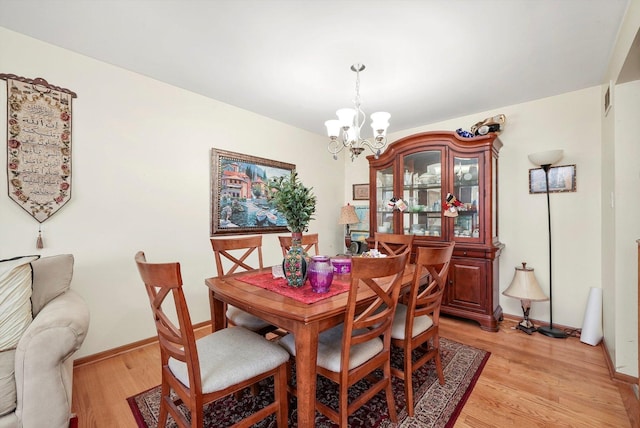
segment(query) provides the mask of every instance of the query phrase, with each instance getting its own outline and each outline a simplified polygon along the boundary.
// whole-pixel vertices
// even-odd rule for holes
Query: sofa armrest
[[[15,356],[15,370],[17,401],[16,416],[21,420],[23,428],[40,427],[68,427],[71,408],[73,363],[72,355],[82,344],[86,336],[89,324],[89,313],[87,304],[77,292],[68,290],[44,306],[27,329],[18,344]]]

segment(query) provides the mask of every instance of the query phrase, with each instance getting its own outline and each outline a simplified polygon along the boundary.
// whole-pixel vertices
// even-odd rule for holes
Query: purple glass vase
[[[308,278],[310,282],[312,291],[316,293],[324,293],[328,292],[333,278],[333,267],[328,256],[313,256],[307,270],[308,274]]]

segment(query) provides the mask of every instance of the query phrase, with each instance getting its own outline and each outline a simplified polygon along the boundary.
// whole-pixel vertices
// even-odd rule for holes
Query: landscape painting
[[[213,148],[211,154],[211,235],[265,233],[275,233],[288,231],[286,221],[268,198],[268,183],[271,178],[291,175],[296,165]]]

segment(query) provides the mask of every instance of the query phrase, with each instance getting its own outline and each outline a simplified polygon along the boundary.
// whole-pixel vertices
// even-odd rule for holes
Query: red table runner
[[[288,285],[286,279],[282,278],[274,278],[271,272],[263,272],[261,273],[251,273],[244,275],[240,275],[236,277],[237,280],[263,288],[304,303],[309,304],[322,300],[335,295],[343,293],[349,290],[350,286],[350,282],[348,281],[333,279],[332,283],[328,292],[324,293],[316,293],[311,290],[311,286],[308,279],[303,286],[298,288],[294,287]]]

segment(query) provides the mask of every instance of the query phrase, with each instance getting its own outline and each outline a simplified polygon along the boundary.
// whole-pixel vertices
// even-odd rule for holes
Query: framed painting
[[[369,231],[369,206],[354,206],[358,218],[360,223],[350,225],[350,229],[354,230],[363,231]]]
[[[277,211],[268,197],[268,183],[271,178],[283,176],[290,176],[296,165],[277,161],[213,148],[211,152],[211,235],[237,234],[274,233],[288,232],[287,223],[284,217]]]
[[[570,192],[576,192],[576,164],[572,165],[568,165],[551,167],[548,174],[549,178],[549,193]],[[546,193],[546,183],[544,170],[540,168],[529,169],[529,194],[542,193]]]
[[[368,182],[363,184],[353,184],[353,200],[369,200],[370,198],[369,190],[369,186]]]
[[[369,236],[369,234],[368,230],[353,230],[351,231],[350,232],[350,237],[351,241],[357,241],[361,242],[366,241],[366,240]]]

